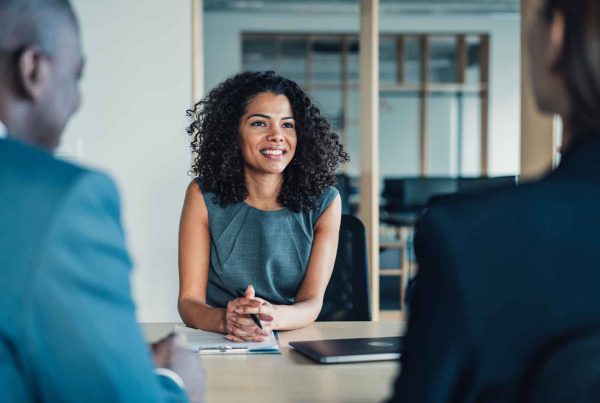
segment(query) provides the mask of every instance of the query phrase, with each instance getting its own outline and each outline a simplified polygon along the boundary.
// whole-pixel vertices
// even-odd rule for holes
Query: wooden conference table
[[[233,402],[312,402],[354,402],[358,403],[381,402],[391,394],[392,385],[398,371],[398,363],[393,361],[366,363],[322,365],[316,363],[294,351],[287,343],[291,341],[326,339],[389,336],[398,336],[403,330],[403,321],[383,321],[379,322],[323,322],[315,323],[303,329],[278,333],[282,355],[237,355],[225,356],[207,355],[199,356],[207,373],[207,386],[206,401],[210,403]],[[146,339],[150,342],[155,341],[167,334],[173,329],[175,323],[146,323],[142,325]]]

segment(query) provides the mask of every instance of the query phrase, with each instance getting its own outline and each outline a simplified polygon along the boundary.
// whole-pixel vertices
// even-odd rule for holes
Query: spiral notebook
[[[276,333],[271,331],[269,336],[263,342],[232,342],[225,338],[223,334],[204,331],[187,327],[182,325],[175,325],[174,332],[185,335],[186,339],[185,347],[196,351],[200,354],[279,354],[281,353]]]

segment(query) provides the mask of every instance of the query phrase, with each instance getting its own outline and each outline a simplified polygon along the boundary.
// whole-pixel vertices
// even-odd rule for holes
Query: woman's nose
[[[268,141],[273,141],[278,142],[283,141],[283,136],[280,128],[276,127],[273,127],[267,138]]]

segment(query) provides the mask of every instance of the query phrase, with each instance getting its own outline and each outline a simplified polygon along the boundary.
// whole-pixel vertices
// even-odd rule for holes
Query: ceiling
[[[360,0],[325,0],[321,1],[315,0],[204,0],[204,7],[206,11],[226,11],[265,12],[291,12],[314,13],[358,13]],[[380,12],[386,13],[419,14],[462,13],[520,13],[520,0],[464,0],[460,1],[454,0],[380,0]]]

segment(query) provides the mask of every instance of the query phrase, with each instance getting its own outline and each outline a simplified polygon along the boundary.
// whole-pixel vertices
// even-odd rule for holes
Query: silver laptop
[[[393,360],[398,359],[401,353],[402,337],[377,337],[375,338],[335,339],[327,340],[303,341],[291,342],[288,344],[301,353],[322,364],[341,363]]]

